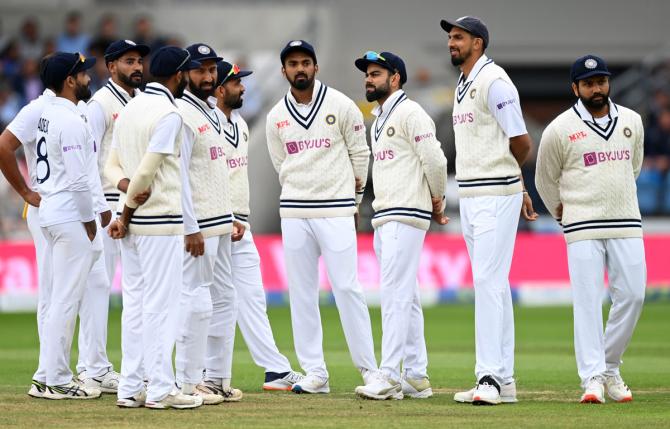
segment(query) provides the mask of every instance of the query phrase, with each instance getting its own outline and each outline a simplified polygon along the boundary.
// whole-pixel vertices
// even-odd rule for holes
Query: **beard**
[[[378,87],[366,86],[366,89],[372,87],[373,91],[369,92],[366,90],[366,98],[368,102],[373,102],[388,96],[390,92],[390,81],[387,81],[385,85],[382,85]]]
[[[188,85],[189,91],[193,94],[198,98],[202,100],[206,100],[213,95],[215,87],[212,82],[210,89],[206,89],[202,88],[204,82],[199,85],[195,85],[192,81],[189,80]]]
[[[77,84],[75,88],[75,98],[80,101],[87,101],[91,98],[92,94],[89,85],[81,85]]]
[[[588,98],[584,97],[580,95],[579,97],[582,102],[584,106],[590,109],[597,110],[602,108],[606,106],[609,102],[609,92],[606,94],[597,93]]]
[[[310,78],[307,74],[303,73],[298,73],[292,81],[289,78],[289,82],[292,87],[298,90],[305,90],[313,86],[314,82],[314,75]],[[305,78],[299,81],[298,81],[298,77]]]
[[[119,80],[125,85],[131,88],[137,89],[141,87],[143,79],[143,72],[135,72],[127,76],[119,72],[118,76]]]
[[[452,56],[450,52],[450,59],[453,66],[457,66],[457,67],[463,64],[469,56],[469,52],[466,54],[462,54],[461,51],[458,51],[458,55],[456,56]]]
[[[243,103],[242,93],[239,93],[241,94],[228,96],[224,99],[224,104],[228,107],[232,109],[238,109],[242,107]]]
[[[175,94],[172,95],[176,98],[179,98],[183,96],[184,91],[188,83],[188,82],[187,78],[183,77],[176,89]]]

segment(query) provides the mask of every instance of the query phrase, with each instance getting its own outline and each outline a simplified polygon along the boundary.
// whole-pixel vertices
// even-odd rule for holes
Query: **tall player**
[[[418,289],[417,278],[421,252],[426,231],[430,225],[431,217],[443,226],[448,220],[442,213],[447,174],[447,160],[436,137],[435,125],[425,111],[415,102],[408,98],[402,87],[408,80],[404,61],[394,53],[369,51],[354,62],[355,66],[365,73],[366,99],[378,103],[372,113],[377,117],[370,131],[373,154],[374,215],[371,222],[375,229],[374,242],[375,251],[380,264],[382,321],[382,355],[380,367],[383,377],[371,385],[356,387],[356,394],[369,399],[402,399],[404,394],[416,398],[426,398],[433,395],[427,372],[427,354],[423,332],[423,316]]]
[[[288,92],[272,109],[267,116],[266,132],[269,154],[282,186],[280,209],[284,254],[288,280],[294,341],[297,357],[307,376],[291,389],[297,393],[329,393],[328,373],[323,355],[321,326],[318,298],[318,257],[323,254],[347,342],[354,364],[361,373],[366,384],[374,382],[379,375],[375,359],[369,314],[361,287],[357,278],[357,250],[355,217],[367,176],[369,157],[362,114],[352,100],[315,79],[318,69],[314,48],[302,39],[288,42],[281,52],[282,72],[291,86]]]
[[[39,208],[39,222],[47,242],[53,269],[51,297],[44,326],[44,337],[46,344],[46,389],[42,397],[50,399],[89,399],[101,396],[101,389],[81,384],[75,380],[69,367],[70,352],[76,319],[87,284],[88,276],[95,263],[102,255],[102,242],[96,220],[96,198],[103,203],[102,190],[95,162],[95,142],[81,112],[77,107],[77,102],[90,98],[89,77],[85,72],[95,64],[95,59],[86,59],[78,53],[59,53],[50,57],[44,67],[43,77],[48,87],[53,88],[56,96],[48,100],[38,122],[35,173],[38,192],[42,198]]]
[[[508,280],[520,211],[529,222],[536,219],[531,200],[524,188],[520,168],[526,160],[532,144],[523,119],[517,90],[505,71],[484,54],[490,40],[487,26],[477,17],[465,16],[453,21],[441,20],[441,27],[450,35],[448,43],[452,64],[460,68],[461,72],[455,93],[453,116],[456,150],[456,177],[459,189],[461,223],[472,266],[475,293],[476,387],[468,391],[456,393],[454,399],[459,402],[470,402],[477,405],[516,401],[516,387],[514,377],[514,325],[511,292]]]
[[[250,210],[249,205],[248,155],[250,135],[247,124],[237,110],[242,107],[245,88],[241,79],[253,72],[241,69],[236,65],[222,60],[218,65],[218,84],[215,92],[217,106],[225,116],[224,131],[230,176],[233,209],[235,218],[245,225],[246,230],[241,240],[232,244],[232,273],[237,299],[237,312],[236,317],[240,330],[255,363],[265,369],[264,390],[291,390],[292,386],[303,378],[302,374],[293,371],[288,360],[277,348],[267,315],[267,309],[260,268],[260,258],[251,233],[249,221]],[[232,362],[233,341],[226,341],[227,360]],[[219,335],[217,329],[211,329],[210,338]]]
[[[567,243],[569,271],[573,295],[574,317],[574,341],[578,371],[584,391],[581,403],[603,403],[605,386],[609,397],[618,402],[632,401],[632,393],[620,375],[621,360],[641,313],[645,294],[646,270],[640,210],[638,206],[635,180],[639,174],[643,160],[644,131],[640,115],[629,109],[614,103],[610,98],[610,73],[604,60],[594,55],[587,55],[576,59],[571,70],[572,89],[578,102],[550,123],[543,134],[538,153],[536,175],[537,188],[548,210],[562,225]],[[612,304],[603,335],[602,308],[605,269],[608,274]]]
[[[177,408],[194,408],[202,405],[202,398],[194,395],[184,395],[176,389],[172,361],[176,333],[180,290],[182,286],[184,233],[182,215],[180,167],[178,158],[183,136],[183,122],[173,98],[182,94],[187,82],[185,71],[199,67],[201,63],[191,60],[189,52],[171,45],[159,50],[152,59],[150,71],[156,80],[146,86],[145,92],[134,97],[119,114],[114,129],[112,148],[105,167],[105,175],[112,184],[130,178],[126,194],[121,196],[119,203],[120,216],[110,225],[109,232],[112,237],[120,239],[123,270],[122,357],[122,377],[119,385],[117,406],[127,408],[145,407],[156,409]],[[152,188],[152,196],[140,207],[133,197]],[[149,380],[146,390],[143,380],[146,372]]]
[[[177,382],[183,393],[201,395],[204,404],[214,404],[233,399],[240,391],[213,381],[215,377],[231,379],[219,373],[212,374],[213,370],[208,371],[208,381],[201,384],[205,367],[205,358],[208,347],[208,334],[213,314],[213,303],[217,309],[225,303],[232,307],[233,302],[221,303],[225,290],[233,290],[231,271],[231,237],[233,233],[237,240],[245,232],[236,225],[233,231],[233,217],[223,124],[223,119],[207,99],[213,94],[217,81],[217,62],[222,60],[212,48],[202,42],[187,47],[192,59],[200,63],[199,67],[188,72],[188,88],[177,102],[185,127],[181,153],[182,189],[182,204],[184,213],[185,249],[183,264],[184,276],[181,294],[179,331],[177,337],[176,370]],[[234,337],[234,322],[228,322],[232,327],[221,329],[223,336]],[[223,281],[215,281],[215,265],[219,265],[224,272]],[[219,353],[215,358],[219,361],[223,358]]]

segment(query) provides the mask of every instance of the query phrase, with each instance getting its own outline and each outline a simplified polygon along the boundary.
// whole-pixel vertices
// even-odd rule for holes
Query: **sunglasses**
[[[238,65],[234,63],[231,69],[228,73],[226,77],[226,79],[227,79],[232,76],[237,75],[240,71],[240,69]]]
[[[71,68],[67,74],[67,76],[69,76],[73,74],[76,68],[80,63],[82,64],[85,62],[86,58],[85,56],[80,53],[78,53],[74,54],[78,56],[78,59]]]
[[[383,56],[378,53],[374,51],[367,51],[364,55],[364,59],[371,61],[380,61],[387,62],[387,61]]]

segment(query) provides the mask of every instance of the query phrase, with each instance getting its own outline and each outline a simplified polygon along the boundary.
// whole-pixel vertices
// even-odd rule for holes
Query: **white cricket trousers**
[[[461,198],[460,203],[461,224],[471,263],[475,296],[475,332],[476,360],[475,373],[477,380],[487,375],[492,376],[499,384],[508,384],[514,380],[514,321],[512,299],[509,281],[509,275],[523,197],[522,193],[505,196],[489,196]]]
[[[422,248],[426,231],[400,222],[390,221],[376,228],[374,234],[374,247],[380,267],[380,281],[382,324],[382,354],[380,369],[386,376],[396,381],[400,380],[400,369],[401,363],[409,378],[418,378],[427,377],[427,355],[424,337],[423,315],[420,300],[417,276]]]
[[[184,275],[180,301],[178,331],[175,362],[177,383],[180,387],[183,383],[194,384],[199,384],[202,380],[207,348],[208,333],[213,310],[212,300],[210,291],[214,281],[214,269],[217,259],[221,258],[224,264],[230,263],[229,252],[231,240],[231,234],[205,238],[205,252],[203,256],[194,257],[184,250]]]
[[[307,375],[313,375],[328,378],[323,352],[323,338],[319,307],[318,268],[319,255],[323,256],[345,336],[354,365],[360,370],[377,370],[372,336],[370,317],[363,292],[357,277],[357,242],[353,216],[351,217],[319,218],[282,218],[281,223],[285,262],[289,291],[294,344],[299,363]]]
[[[82,222],[69,222],[41,228],[47,240],[53,268],[51,297],[43,330],[46,347],[46,384],[50,386],[68,384],[72,379],[72,373],[69,366],[71,348],[77,316],[86,289],[87,279],[95,261],[102,255],[103,250],[101,237],[98,233],[93,241],[89,240]]]
[[[645,295],[646,277],[646,268],[643,239],[639,238],[581,240],[567,245],[569,271],[573,297],[574,329],[574,341],[578,372],[583,388],[591,377],[599,375],[618,375],[622,357],[629,343],[642,310]],[[605,269],[607,270],[610,294],[612,302],[604,332],[602,314]]]
[[[206,344],[205,367],[205,379],[232,379],[232,352],[236,325],[237,307],[237,300],[232,278],[231,244],[230,235],[226,239],[220,238],[214,247],[216,256],[213,267],[213,282],[210,289],[212,308],[212,314],[209,325]]]
[[[265,293],[262,280],[259,254],[254,242],[251,230],[247,228],[242,239],[232,243],[232,268],[233,282],[237,296],[238,307],[237,322],[244,340],[255,363],[267,372],[281,373],[291,371],[291,366],[288,360],[277,348],[267,314],[267,306]],[[233,351],[232,346],[228,352],[232,355]]]
[[[144,389],[144,376],[148,376],[147,401],[161,401],[174,387],[175,379],[173,370],[172,357],[176,338],[178,310],[183,271],[183,251],[184,241],[182,235],[157,236],[148,236],[129,234],[121,240],[121,255],[123,268],[122,283],[123,290],[121,379],[118,391],[118,398],[126,398],[134,396]]]

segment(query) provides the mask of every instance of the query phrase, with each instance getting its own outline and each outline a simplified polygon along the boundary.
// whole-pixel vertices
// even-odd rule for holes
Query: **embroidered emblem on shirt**
[[[332,125],[335,123],[336,119],[334,115],[330,114],[326,116],[325,120],[328,125]]]
[[[630,128],[629,127],[625,127],[623,130],[623,133],[625,137],[630,138],[632,136],[632,132]]]
[[[394,127],[390,126],[387,130],[387,135],[388,137],[392,137],[395,133],[395,131]]]
[[[473,99],[475,98],[476,93],[476,89],[472,89],[470,92],[470,98]]]

